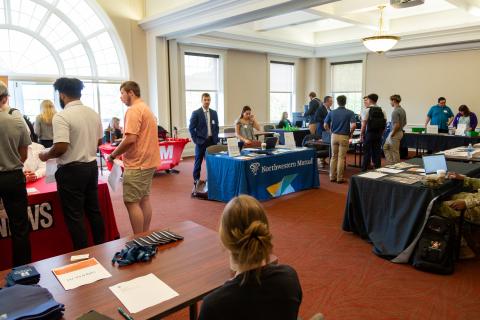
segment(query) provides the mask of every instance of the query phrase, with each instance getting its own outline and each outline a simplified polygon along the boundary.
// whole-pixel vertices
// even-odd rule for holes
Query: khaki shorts
[[[149,195],[152,181],[154,173],[156,170],[156,168],[152,168],[150,169],[125,169],[123,176],[123,198],[124,202],[131,203],[138,202],[144,197]]]

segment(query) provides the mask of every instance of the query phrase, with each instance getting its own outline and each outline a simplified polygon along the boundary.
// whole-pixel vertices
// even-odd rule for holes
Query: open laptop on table
[[[426,174],[432,174],[437,172],[437,170],[443,170],[448,171],[447,166],[445,155],[441,154],[439,155],[435,155],[423,156],[422,158],[425,171]]]
[[[265,141],[266,145],[266,149],[264,150],[261,149],[255,150],[255,153],[262,154],[272,154],[272,150],[275,149],[276,144],[278,139],[277,137],[266,137]]]

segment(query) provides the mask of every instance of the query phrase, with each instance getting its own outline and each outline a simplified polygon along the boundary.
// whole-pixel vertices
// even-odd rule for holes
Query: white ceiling
[[[385,33],[402,37],[396,48],[404,48],[480,40],[480,0],[426,0],[423,5],[409,8],[397,9],[388,5],[389,0],[224,0],[199,0],[179,1],[179,7],[158,5],[164,1],[147,0],[147,17],[139,23],[145,30],[158,36],[162,36],[188,43],[214,45],[280,53],[290,48],[292,51],[285,53],[301,56],[326,56],[358,53],[365,50],[361,44],[361,39],[378,33],[379,17],[378,5],[387,5],[384,14],[384,27]]]

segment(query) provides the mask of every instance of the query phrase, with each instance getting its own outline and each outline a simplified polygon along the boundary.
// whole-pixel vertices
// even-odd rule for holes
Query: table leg
[[[190,316],[189,317],[190,320],[197,320],[198,310],[198,306],[196,302],[189,306],[189,312]]]
[[[100,160],[100,173],[103,177],[103,158],[102,151],[98,148]]]

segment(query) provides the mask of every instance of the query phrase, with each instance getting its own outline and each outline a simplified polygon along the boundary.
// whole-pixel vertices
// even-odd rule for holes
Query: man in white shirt
[[[55,177],[65,219],[68,228],[73,242],[74,249],[77,250],[88,246],[88,239],[84,221],[84,213],[90,222],[94,243],[98,244],[104,242],[104,222],[99,208],[98,197],[98,171],[96,159],[97,146],[102,142],[103,132],[100,116],[92,109],[82,104],[80,100],[81,92],[84,87],[83,82],[74,78],[58,78],[54,84],[55,90],[59,92],[60,104],[63,110],[55,115],[52,121],[54,137],[52,148],[40,154],[40,160],[45,161],[57,157],[58,168]]]

